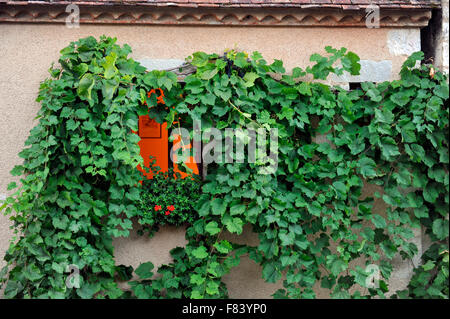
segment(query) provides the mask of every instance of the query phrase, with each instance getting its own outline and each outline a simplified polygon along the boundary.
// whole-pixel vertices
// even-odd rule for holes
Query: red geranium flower
[[[171,212],[170,211],[166,211],[165,214],[166,216],[170,214]]]
[[[171,206],[167,206],[167,209],[170,211],[174,211],[175,209],[174,205],[169,205]]]
[[[154,209],[155,211],[162,210],[162,209],[161,205],[155,205]]]

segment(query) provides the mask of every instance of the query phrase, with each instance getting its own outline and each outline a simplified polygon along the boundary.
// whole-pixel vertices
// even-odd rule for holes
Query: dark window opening
[[[349,82],[349,90],[354,90],[361,89],[361,83],[359,82]]]
[[[438,39],[440,35],[441,31],[442,19],[442,11],[439,9],[433,9],[431,18],[429,21],[429,25],[421,29],[421,51],[423,51],[425,56],[425,63],[435,63],[436,55],[436,49],[438,46]]]

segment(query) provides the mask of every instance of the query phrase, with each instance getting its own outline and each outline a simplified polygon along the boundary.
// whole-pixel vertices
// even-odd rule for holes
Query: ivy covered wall
[[[10,65],[7,75],[8,83],[4,82],[0,88],[5,101],[2,107],[2,122],[0,135],[2,136],[2,162],[0,181],[3,190],[10,180],[9,172],[15,164],[20,164],[20,160],[17,156],[30,130],[34,125],[33,119],[40,105],[34,102],[40,81],[45,77],[49,65],[58,58],[58,51],[67,45],[69,39],[75,40],[85,35],[98,35],[104,33],[119,37],[119,42],[131,44],[134,51],[133,55],[136,59],[153,58],[183,58],[195,51],[217,52],[235,45],[240,49],[251,51],[256,50],[261,52],[266,59],[281,58],[288,70],[294,66],[306,66],[310,55],[316,52],[323,53],[324,44],[336,47],[346,47],[355,52],[364,60],[388,60],[392,62],[392,78],[396,77],[402,63],[406,60],[407,54],[393,55],[387,46],[390,30],[386,29],[370,30],[346,29],[335,32],[318,29],[293,29],[285,28],[269,29],[235,28],[232,34],[225,28],[211,28],[218,37],[211,37],[208,29],[185,28],[183,33],[176,29],[161,27],[149,29],[125,27],[85,27],[76,31],[54,26],[27,26],[7,25],[3,29],[9,28],[8,34],[15,36],[8,37],[1,43],[4,63]],[[141,262],[152,260],[156,265],[169,262],[168,249],[185,243],[183,230],[165,228],[152,241],[123,239],[115,240],[116,252],[116,259],[120,263],[128,263],[136,266]],[[263,283],[261,279],[261,271],[251,260],[243,260],[240,266],[232,271],[226,278],[231,297],[269,297],[280,285]],[[405,269],[391,285],[403,288],[411,275],[410,267],[400,263],[398,267]],[[8,220],[2,216],[2,242],[6,243],[11,234],[8,230]],[[248,243],[257,243],[257,237],[248,231],[238,239]],[[369,33],[373,41],[354,43],[353,38],[365,36]],[[242,286],[242,278],[252,278],[247,285],[248,289]],[[416,241],[420,246],[423,240],[417,233]],[[28,43],[28,50],[21,50],[22,43]],[[258,41],[263,34],[268,41]],[[191,32],[192,37],[186,37],[184,32]],[[158,38],[172,41],[154,41]],[[2,253],[7,249],[5,244]],[[320,38],[322,42],[315,41]]]

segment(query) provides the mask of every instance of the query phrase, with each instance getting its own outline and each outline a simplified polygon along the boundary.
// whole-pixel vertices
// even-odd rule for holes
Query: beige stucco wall
[[[132,56],[136,59],[183,59],[195,51],[220,52],[227,48],[235,47],[250,52],[258,49],[270,63],[274,58],[282,59],[287,69],[297,66],[305,67],[312,53],[324,53],[324,46],[345,47],[355,52],[364,60],[375,61],[387,60],[392,62],[392,78],[397,74],[408,53],[420,44],[419,29],[367,29],[347,28],[241,27],[200,27],[81,25],[79,29],[69,29],[62,25],[48,24],[0,24],[0,127],[0,199],[7,194],[6,187],[12,179],[9,174],[10,170],[21,161],[17,154],[22,150],[29,131],[35,124],[33,119],[40,105],[35,101],[40,82],[47,77],[47,70],[53,61],[57,61],[60,50],[74,40],[91,35],[98,37],[103,34],[117,37],[120,44],[127,43],[133,48]],[[169,261],[169,249],[185,243],[183,229],[163,228],[152,240],[133,235],[129,238],[115,240],[117,263],[137,266],[140,262],[151,261],[157,265]],[[242,264],[225,277],[231,298],[268,298],[281,284],[266,284],[261,279],[261,269],[250,260],[243,259]],[[0,216],[0,255],[2,259],[12,233],[9,229],[10,222],[6,216]],[[248,230],[239,239],[257,245],[257,237]],[[319,297],[327,297],[326,293],[320,292]],[[0,268],[5,263],[0,259]],[[410,273],[405,273],[403,277],[408,277]]]

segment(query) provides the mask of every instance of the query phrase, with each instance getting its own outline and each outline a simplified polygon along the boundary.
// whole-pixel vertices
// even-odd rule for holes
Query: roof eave
[[[133,24],[156,25],[203,25],[226,26],[258,26],[325,27],[366,27],[367,5],[357,7],[350,5],[320,6],[292,6],[288,7],[266,6],[252,7],[248,6],[230,7],[218,6],[214,7],[206,6],[165,6],[157,5],[146,2],[142,3],[136,1],[132,3],[110,4],[106,5],[105,2],[71,1],[52,3],[41,1],[18,1],[0,0],[0,22],[33,23],[65,23],[66,19],[70,13],[66,12],[66,6],[71,3],[76,3],[80,9],[80,24]],[[433,6],[425,7],[414,6],[404,7],[389,6],[391,7],[380,7],[380,16],[379,27],[423,27],[428,25]]]

